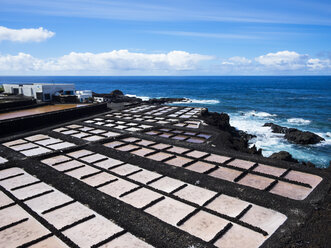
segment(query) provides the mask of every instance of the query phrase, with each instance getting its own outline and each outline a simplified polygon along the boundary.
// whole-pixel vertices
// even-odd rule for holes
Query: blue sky
[[[331,1],[290,0],[266,1],[254,0],[247,1],[197,0],[153,0],[125,0],[119,1],[93,0],[36,0],[32,1],[18,0],[0,1],[0,75],[7,75],[302,75],[331,75]]]

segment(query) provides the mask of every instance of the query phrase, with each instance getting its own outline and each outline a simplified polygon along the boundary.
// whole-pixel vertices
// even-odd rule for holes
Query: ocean
[[[104,77],[100,76],[92,77],[76,77],[58,76],[36,77],[10,77],[0,76],[0,84],[12,82],[19,83],[35,82],[58,83],[75,83],[77,90],[89,89],[99,93],[108,93],[115,89],[119,89],[129,95],[140,97],[144,99],[162,97],[185,97],[191,101],[185,105],[200,107],[207,107],[210,111],[225,112],[230,115],[231,125],[237,128],[258,136],[251,140],[251,144],[263,149],[263,155],[268,156],[275,152],[284,150],[289,152],[297,159],[301,161],[310,161],[321,167],[328,167],[331,159],[331,76],[272,76],[268,77],[260,76],[231,76],[199,77]],[[275,134],[267,127],[262,127],[265,122],[271,122],[281,125],[314,132],[323,137],[325,141],[316,145],[303,146],[292,144],[283,139],[281,134]]]

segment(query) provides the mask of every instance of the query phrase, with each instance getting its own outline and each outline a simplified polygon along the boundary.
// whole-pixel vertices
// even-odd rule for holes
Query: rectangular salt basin
[[[93,153],[92,151],[87,150],[83,149],[85,150],[80,150],[72,152],[67,154],[68,155],[75,158],[79,158]]]
[[[189,185],[184,188],[178,191],[173,195],[175,195],[182,199],[195,203],[199,205],[203,205],[206,201],[210,199],[216,195],[216,192],[212,191],[199,187],[193,185]]]
[[[42,160],[41,162],[43,163],[51,166],[58,163],[65,162],[70,160],[72,159],[68,157],[63,155],[59,155],[57,156],[51,157],[47,159]]]
[[[145,148],[141,148],[141,149],[136,150],[131,153],[139,156],[144,156],[150,153],[154,152],[154,150]]]
[[[122,161],[110,158],[107,158],[109,159],[99,162],[95,163],[94,165],[95,165],[102,168],[107,169],[111,168],[112,167],[116,166],[123,163]]]
[[[123,230],[123,229],[105,218],[101,216],[97,215],[95,218],[91,219],[73,227],[63,232],[64,236],[65,235],[80,247],[84,248],[90,247],[102,241]]]
[[[229,222],[226,220],[211,214],[204,211],[200,211],[189,219],[182,225],[179,228],[183,230],[206,241],[209,241],[226,226]]]
[[[227,164],[229,165],[240,168],[244,169],[248,169],[254,165],[256,163],[244,160],[236,159]]]
[[[77,167],[84,166],[85,164],[80,162],[76,160],[73,160],[59,164],[55,165],[56,166],[52,167],[59,171],[64,171],[72,169]]]
[[[178,156],[176,156],[176,157],[165,162],[168,164],[181,167],[182,166],[192,161],[193,160],[184,157]]]
[[[77,202],[68,205],[47,213],[43,215],[43,219],[44,217],[50,224],[54,225],[57,229],[61,229],[63,227],[71,224],[82,219],[91,215],[94,213],[93,211],[81,204]]]
[[[99,170],[87,165],[84,166],[84,167],[73,170],[66,173],[66,174],[75,178],[79,179],[84,176],[92,174],[101,171]]]
[[[16,190],[11,192],[14,196],[21,200],[25,199],[26,198],[40,194],[44,192],[52,190],[52,187],[51,187],[44,183],[40,182],[40,183],[35,184],[22,188]]]
[[[147,209],[144,211],[165,222],[174,226],[182,219],[194,210],[194,208],[188,205],[176,200],[166,197],[165,199],[161,201]]]
[[[44,211],[71,201],[73,199],[60,192],[56,190],[54,192],[35,198],[32,199],[25,202],[32,210],[40,214]]]
[[[53,237],[48,238],[37,243],[31,246],[28,247],[32,248],[69,248],[66,244],[55,236],[51,236]]]
[[[163,195],[160,195],[160,194],[145,188],[141,188],[141,189],[135,191],[122,197],[121,200],[137,208],[141,208],[145,206],[151,202],[161,197]]]
[[[0,164],[7,162],[8,160],[2,157],[0,157]]]
[[[108,158],[106,156],[99,154],[92,154],[94,155],[89,155],[82,158],[80,159],[83,160],[85,162],[89,163],[93,163],[100,160]]]
[[[51,150],[43,147],[37,147],[37,148],[24,151],[20,152],[26,156],[29,156],[27,157],[32,156],[39,155],[44,153],[51,152]]]
[[[76,145],[68,142],[61,142],[63,143],[54,144],[56,145],[52,145],[46,146],[52,149],[57,150],[68,148]]]
[[[274,180],[269,178],[256,175],[249,173],[237,183],[242,184],[251,187],[256,188],[262,190],[269,186]]]
[[[150,186],[156,189],[169,193],[178,188],[184,185],[185,183],[179,180],[168,177],[164,177],[154,182],[149,185]]]
[[[150,245],[139,239],[130,233],[126,233],[102,246],[100,247],[103,248],[152,248],[154,247]]]
[[[10,198],[1,191],[0,192],[0,208],[4,206],[8,205],[14,202],[11,198]]]
[[[247,206],[248,208],[249,203],[233,197],[228,196],[223,194],[218,197],[211,202],[205,207],[212,210],[213,210],[217,212],[231,217],[235,217],[239,215]]]
[[[93,187],[95,187],[104,183],[108,182],[117,178],[118,177],[116,177],[104,172],[97,174],[93,176],[88,177],[84,179],[82,179],[82,181],[89,185]]]
[[[122,165],[113,169],[111,169],[111,171],[119,175],[123,175],[122,176],[133,173],[134,172],[139,170],[141,169],[137,166],[136,166],[129,164],[125,164],[123,165]]]
[[[119,198],[120,195],[129,191],[139,186],[135,184],[122,179],[118,179],[117,181],[111,183],[97,189],[104,193],[116,198]]]
[[[24,222],[7,229],[3,230],[0,234],[0,247],[17,247],[24,244],[37,239],[46,235],[50,233],[47,229],[34,219],[31,217],[26,221]]]
[[[0,224],[0,228],[4,227],[11,224],[15,222],[17,222],[23,219],[31,217],[28,213],[19,206],[17,205],[13,205],[15,206],[8,207],[1,210],[0,211],[0,217],[1,221]],[[1,231],[0,234],[1,236]]]
[[[199,161],[193,164],[188,166],[187,169],[200,173],[203,173],[215,167],[216,166],[212,164]]]
[[[253,207],[239,220],[241,220],[254,226],[256,226],[267,232],[270,235],[275,232],[278,228],[278,227],[284,223],[287,218],[285,215],[275,211],[271,209],[269,209],[255,205],[253,205]]]
[[[8,179],[1,181],[0,180],[0,185],[7,189],[8,190],[10,190],[14,188],[28,184],[39,181],[38,179],[32,176],[27,174],[23,174],[23,175],[18,176]],[[22,169],[21,173],[25,172]]]
[[[138,182],[146,184],[148,182],[155,179],[160,177],[162,175],[158,173],[146,170],[144,170],[140,172],[132,175],[128,177]]]
[[[147,157],[147,158],[158,161],[161,161],[165,159],[169,158],[173,156],[172,154],[162,152],[158,152],[158,153],[148,156]]]
[[[228,248],[259,248],[268,237],[249,229],[239,225],[233,223],[233,226],[218,240],[214,243],[215,246],[221,248],[225,247]]]

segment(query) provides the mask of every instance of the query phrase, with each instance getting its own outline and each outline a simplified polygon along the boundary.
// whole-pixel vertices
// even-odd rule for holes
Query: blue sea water
[[[251,141],[251,145],[255,144],[258,148],[262,148],[264,156],[268,156],[275,152],[283,150],[290,152],[296,158],[303,161],[310,161],[321,167],[328,167],[331,156],[331,76],[308,76],[256,77],[252,76],[224,77],[64,77],[60,76],[38,77],[8,77],[0,76],[0,83],[14,82],[23,83],[29,82],[66,83],[75,83],[78,90],[90,89],[99,93],[106,93],[118,88],[126,94],[133,95],[145,98],[152,97],[185,97],[191,100],[184,105],[206,107],[211,111],[224,112],[230,114],[231,124],[237,128],[258,136]],[[279,134],[275,134],[267,127],[263,127],[264,122],[273,122],[277,124],[314,132],[325,138],[326,141],[316,145],[305,146],[295,145],[288,142]]]

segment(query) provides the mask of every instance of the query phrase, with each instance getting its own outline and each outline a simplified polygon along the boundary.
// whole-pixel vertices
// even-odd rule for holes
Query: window
[[[64,95],[73,95],[73,91],[64,91]]]
[[[49,94],[44,94],[44,99],[45,101],[50,100],[50,94],[48,93]]]
[[[38,100],[42,100],[42,93],[38,92],[37,91],[36,96]]]

